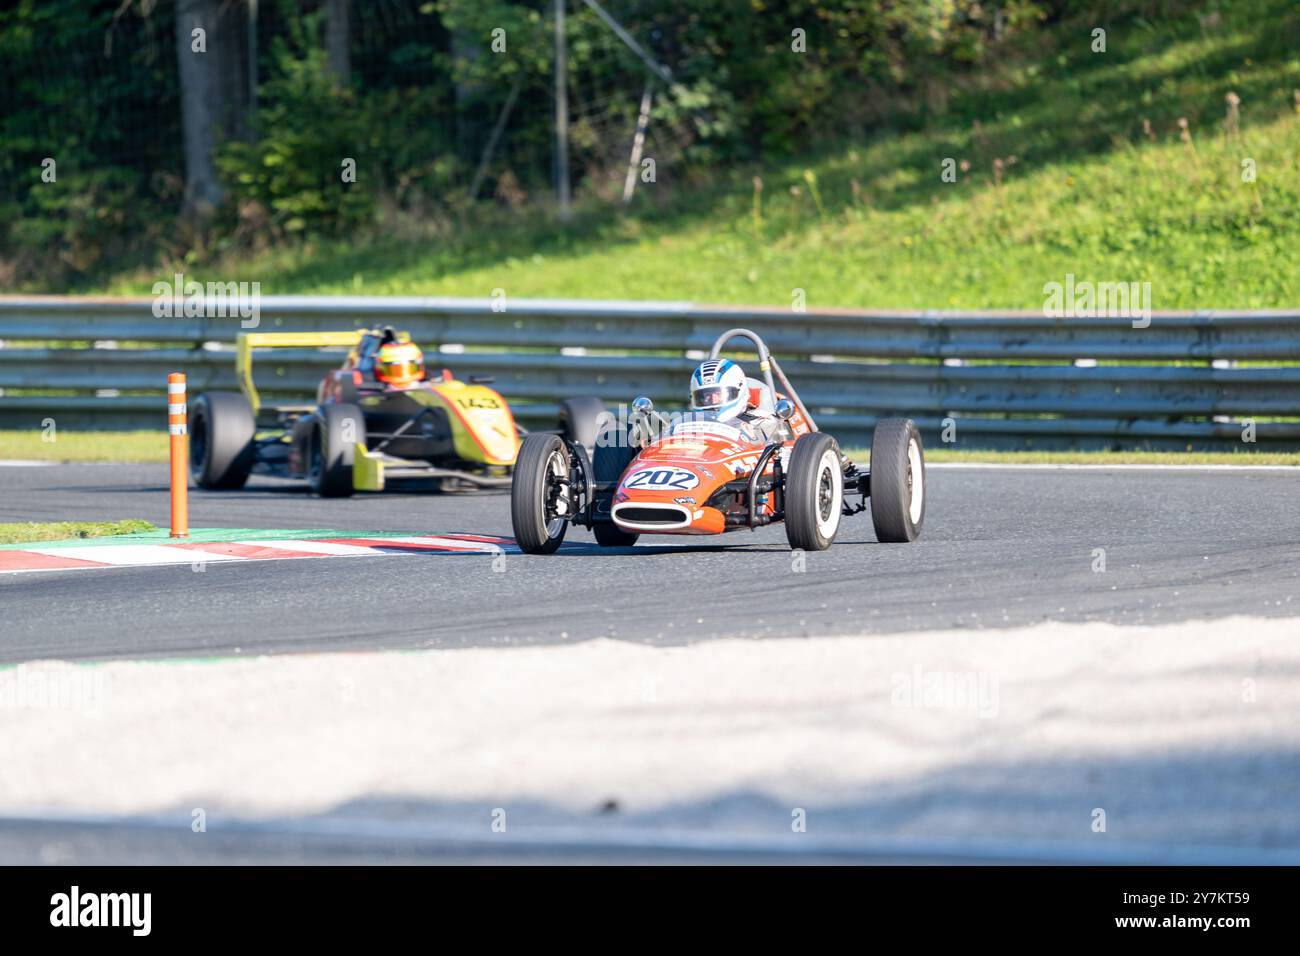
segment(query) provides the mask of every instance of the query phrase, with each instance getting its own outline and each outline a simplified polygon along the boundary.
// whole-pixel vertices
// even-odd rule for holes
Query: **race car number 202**
[[[623,485],[627,488],[653,489],[658,488],[680,490],[686,490],[698,486],[699,478],[690,470],[674,468],[659,468],[657,469],[643,469],[632,474]]]

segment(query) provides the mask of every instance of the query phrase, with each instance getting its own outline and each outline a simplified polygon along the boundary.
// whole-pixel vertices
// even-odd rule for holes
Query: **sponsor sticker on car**
[[[670,431],[670,435],[675,436],[705,435],[710,436],[716,436],[733,442],[741,440],[743,434],[739,428],[725,423],[712,421],[686,421],[674,425]]]

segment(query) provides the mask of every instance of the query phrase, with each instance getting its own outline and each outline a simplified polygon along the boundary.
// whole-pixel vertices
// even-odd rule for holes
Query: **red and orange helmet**
[[[406,387],[423,380],[425,372],[423,352],[412,342],[390,342],[381,346],[375,357],[375,376],[378,380],[396,387]]]

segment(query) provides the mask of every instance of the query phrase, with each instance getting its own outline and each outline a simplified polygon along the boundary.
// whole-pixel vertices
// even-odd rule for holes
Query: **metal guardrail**
[[[866,443],[876,417],[905,414],[917,419],[933,445],[947,420],[958,447],[1242,447],[1243,420],[1253,418],[1259,446],[1300,448],[1300,419],[1300,403],[1300,364],[1238,365],[1242,362],[1300,363],[1300,311],[1153,314],[1148,328],[1135,328],[1128,318],[1046,318],[1038,314],[823,310],[818,312],[697,306],[688,303],[504,300],[474,298],[262,297],[258,331],[324,331],[386,323],[406,328],[427,349],[429,365],[448,365],[460,376],[489,373],[526,422],[541,423],[553,416],[554,402],[571,395],[596,394],[615,405],[642,393],[671,408],[681,403],[690,371],[721,330],[738,324],[757,330],[776,353],[820,423],[847,445]],[[186,370],[193,391],[234,388],[233,342],[242,325],[238,316],[154,318],[152,299],[0,298],[0,425],[37,428],[46,416],[79,428],[157,425],[157,398],[130,393],[160,389],[167,370]],[[257,368],[269,394],[308,394],[337,357],[310,350],[278,350]]]

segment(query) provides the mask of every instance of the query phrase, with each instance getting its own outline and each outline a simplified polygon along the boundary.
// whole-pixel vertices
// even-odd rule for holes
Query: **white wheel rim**
[[[547,461],[546,471],[548,475],[554,475],[556,479],[567,485],[569,470],[567,457],[556,450]],[[564,530],[565,519],[560,516],[546,523],[546,533],[549,538],[555,538]],[[543,489],[543,514],[545,511],[547,490],[544,484]]]
[[[828,540],[833,537],[838,527],[842,509],[843,487],[843,477],[838,452],[834,449],[828,449],[823,455],[818,464],[814,489],[817,496],[815,503],[815,512],[818,531],[821,537]],[[829,472],[832,495],[827,515],[823,516],[820,498],[820,491],[824,478]]]
[[[911,523],[915,526],[921,519],[924,503],[924,473],[920,447],[916,439],[909,439],[908,451],[908,472],[910,479],[909,516]]]

